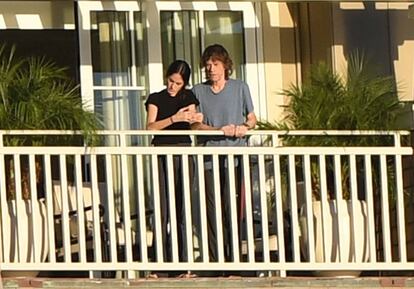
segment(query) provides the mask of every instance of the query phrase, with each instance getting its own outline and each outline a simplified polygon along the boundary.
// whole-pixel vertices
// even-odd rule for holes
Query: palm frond
[[[365,54],[357,51],[349,55],[347,73],[343,78],[324,63],[320,63],[312,66],[308,78],[300,85],[292,85],[281,93],[291,99],[286,109],[286,117],[280,122],[288,125],[292,129],[310,130],[314,129],[325,130],[379,130],[398,129],[396,120],[402,109],[402,106],[398,98],[398,90],[394,77],[379,75]],[[357,144],[355,139],[331,138],[307,138],[306,144],[321,144],[326,145],[330,143],[334,145]],[[278,129],[282,125],[278,123],[272,126],[267,124],[267,129]],[[368,144],[367,139],[359,138],[362,144]],[[377,143],[378,139],[372,139],[371,143]]]
[[[79,87],[72,82],[66,75],[66,68],[59,67],[54,62],[41,57],[31,57],[19,60],[14,58],[14,47],[8,51],[5,46],[0,46],[0,92],[1,96],[0,109],[0,129],[36,129],[81,130],[85,136],[90,136],[95,133],[97,129],[103,128],[98,116],[85,108],[80,96]]]

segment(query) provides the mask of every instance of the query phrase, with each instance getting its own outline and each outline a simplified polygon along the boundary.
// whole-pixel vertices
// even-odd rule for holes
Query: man
[[[233,63],[226,49],[222,45],[215,44],[206,48],[202,55],[201,62],[205,70],[207,81],[193,87],[193,91],[199,102],[199,110],[204,116],[203,122],[193,124],[191,129],[206,130],[220,130],[224,132],[224,136],[205,136],[199,139],[205,146],[243,146],[247,143],[245,136],[247,131],[255,127],[257,120],[253,109],[253,105],[248,85],[240,80],[230,79]],[[204,163],[207,210],[209,250],[210,261],[218,261],[217,242],[217,230],[215,208],[220,201],[214,199],[214,182],[211,157],[206,155]],[[223,229],[225,257],[228,262],[232,260],[232,250],[230,212],[228,162],[227,157],[221,155],[219,159],[221,204],[223,219]],[[241,158],[234,159],[235,167],[237,203],[240,207],[241,171]]]

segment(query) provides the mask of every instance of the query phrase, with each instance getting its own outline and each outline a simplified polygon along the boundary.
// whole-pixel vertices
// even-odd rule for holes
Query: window
[[[94,94],[94,110],[102,116],[106,129],[139,129],[144,127],[145,117],[142,102],[142,98],[145,93],[145,54],[143,34],[142,15],[140,12],[133,12],[133,22],[131,23],[129,17],[129,12],[123,11],[91,11],[91,39],[92,63]]]

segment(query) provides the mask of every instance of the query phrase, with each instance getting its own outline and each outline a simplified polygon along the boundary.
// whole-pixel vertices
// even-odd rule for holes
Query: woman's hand
[[[186,107],[184,107],[179,110],[172,116],[171,117],[173,123],[178,122],[188,122],[191,120],[192,116],[192,112],[190,111],[188,106]]]
[[[191,123],[197,123],[197,122],[201,123],[203,120],[203,114],[198,112],[194,112],[193,114],[192,112],[192,118],[190,122]]]
[[[174,114],[171,118],[173,123],[174,122],[190,122],[188,123],[202,122],[203,118],[203,114],[195,111],[189,106],[181,108],[176,114]]]

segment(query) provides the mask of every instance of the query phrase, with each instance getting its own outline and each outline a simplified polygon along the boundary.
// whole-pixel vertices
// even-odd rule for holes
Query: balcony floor
[[[73,278],[38,278],[20,277],[10,278],[2,278],[2,285],[1,289],[18,288],[22,289],[35,288],[86,289],[99,288],[101,287],[114,289],[121,288],[137,289],[148,288],[154,289],[183,288],[205,289],[212,288],[216,289],[225,288],[247,288],[251,289],[268,288],[310,288],[314,289],[325,288],[414,288],[414,277],[370,277],[348,278],[329,278],[299,277],[289,277],[285,278],[275,277],[254,278],[250,277],[193,278],[187,279],[179,278],[137,279],[133,280],[115,279],[97,279]]]

